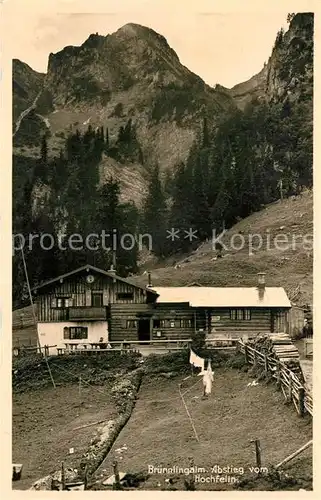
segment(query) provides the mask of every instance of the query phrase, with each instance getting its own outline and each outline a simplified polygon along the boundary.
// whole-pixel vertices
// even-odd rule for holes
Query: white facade
[[[95,321],[52,322],[39,322],[37,325],[38,334],[41,347],[47,346],[57,346],[49,349],[49,355],[57,355],[57,348],[66,348],[66,344],[83,344],[98,343],[102,337],[104,343],[108,341],[108,326],[107,321],[100,321]],[[64,339],[64,327],[88,327],[88,338],[84,339]]]

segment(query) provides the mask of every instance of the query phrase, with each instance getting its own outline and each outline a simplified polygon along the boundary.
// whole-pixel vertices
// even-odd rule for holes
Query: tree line
[[[112,250],[116,250],[117,260],[117,272],[124,276],[137,271],[137,250],[136,246],[129,251],[121,248],[120,241],[121,236],[126,233],[136,235],[138,227],[139,213],[134,203],[123,203],[120,199],[121,189],[118,180],[110,177],[104,184],[100,184],[99,167],[103,154],[109,151],[108,129],[101,128],[94,130],[90,125],[84,133],[77,130],[66,138],[64,147],[56,157],[48,158],[47,138],[43,136],[39,159],[30,159],[20,156],[14,157],[13,234],[23,234],[27,241],[30,234],[37,235],[46,234],[55,235],[55,244],[53,248],[45,250],[41,247],[40,238],[32,239],[32,248],[24,247],[24,253],[32,286],[87,263],[106,269],[110,267],[113,259]],[[13,255],[13,295],[15,304],[20,304],[22,298],[27,298],[22,256],[19,250]],[[63,232],[66,241],[70,235],[78,234],[83,236],[84,243],[77,250],[67,249],[63,251],[57,247],[56,242]],[[131,141],[131,122],[125,127],[120,129],[116,144],[129,145]],[[85,243],[85,237],[93,233],[100,234],[104,230],[106,234],[104,241],[105,250],[101,242],[92,237],[89,241],[89,249]],[[49,237],[45,245],[50,247]]]
[[[214,229],[218,232],[231,226],[239,220],[258,210],[263,206],[280,198],[298,194],[305,187],[312,187],[313,144],[311,118],[312,98],[292,103],[287,99],[282,103],[268,104],[253,100],[244,111],[236,110],[209,132],[207,118],[203,119],[203,131],[197,142],[193,147],[186,162],[176,166],[172,175],[166,175],[166,182],[162,182],[162,177],[159,167],[155,166],[151,176],[143,213],[144,229],[153,234],[154,250],[160,258],[179,251],[188,251],[191,247],[190,239],[178,239],[170,243],[166,237],[166,229],[176,228],[182,231],[191,228],[197,232],[198,242],[211,237]]]

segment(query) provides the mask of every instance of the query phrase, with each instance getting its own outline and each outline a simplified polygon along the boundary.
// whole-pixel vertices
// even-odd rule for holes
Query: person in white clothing
[[[211,368],[211,363],[209,359],[207,370],[199,373],[203,375],[203,393],[204,397],[206,397],[210,394],[211,394],[213,379],[214,381],[214,376],[213,378],[214,373]]]

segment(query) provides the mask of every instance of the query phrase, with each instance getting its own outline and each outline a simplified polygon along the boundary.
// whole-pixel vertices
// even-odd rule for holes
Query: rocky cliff
[[[108,127],[110,144],[116,143],[120,128],[131,120],[135,128],[137,143],[136,153],[121,160],[104,155],[101,162],[100,175],[101,183],[110,174],[117,176],[122,185],[124,199],[134,199],[139,205],[146,185],[146,175],[151,165],[158,163],[163,171],[172,171],[176,165],[185,160],[196,138],[200,136],[204,117],[208,120],[209,130],[237,106],[243,110],[253,99],[270,102],[301,101],[312,97],[313,77],[313,14],[303,13],[292,16],[287,33],[279,30],[271,56],[260,72],[249,80],[227,89],[219,85],[212,89],[203,80],[181,64],[178,56],[168,44],[165,38],[151,29],[132,23],[125,25],[116,32],[107,36],[93,34],[79,47],[70,46],[55,54],[49,54],[47,75],[34,72],[30,67],[18,60],[13,61],[14,148],[16,154],[26,156],[38,156],[42,135],[48,136],[49,156],[58,154],[70,132],[78,129],[83,132],[91,125],[94,129],[101,126]],[[309,120],[312,121],[312,105]]]
[[[13,59],[13,78],[12,82],[13,88],[13,121],[16,122],[21,113],[26,110],[31,106],[42,89],[44,84],[45,74],[39,73],[35,71],[26,64],[17,59]]]
[[[289,29],[285,32],[281,29],[277,34],[274,46],[271,55],[269,59],[260,72],[247,81],[236,85],[228,91],[240,109],[244,109],[246,105],[254,99],[261,101],[274,102],[279,102],[288,97],[290,102],[301,101],[312,96],[313,92],[313,42],[314,22],[313,13],[301,13],[289,16]]]
[[[93,127],[108,126],[110,139],[115,141],[120,126],[124,126],[130,117],[137,128],[137,138],[147,163],[152,164],[158,162],[162,168],[173,168],[175,164],[186,159],[188,152],[200,129],[204,115],[212,123],[235,106],[231,97],[207,86],[201,78],[194,74],[181,64],[177,55],[169,46],[164,37],[152,30],[136,24],[127,24],[111,35],[106,36],[92,35],[79,47],[67,47],[56,54],[50,54],[47,73],[44,83],[44,93],[41,97],[42,101],[42,114],[49,125],[51,151],[59,150],[67,131],[87,128],[89,123]],[[44,103],[51,104],[46,107]]]
[[[200,134],[203,121],[207,117],[210,128],[235,106],[232,97],[220,90],[216,91],[205,84],[203,80],[181,64],[179,58],[163,36],[148,28],[132,23],[124,26],[114,33],[105,37],[94,33],[79,47],[70,46],[55,54],[50,54],[46,76],[41,79],[34,76],[35,83],[32,98],[38,97],[33,108],[26,114],[20,114],[30,106],[30,98],[15,114],[17,132],[14,139],[15,153],[21,155],[38,155],[43,133],[48,137],[49,155],[57,155],[64,144],[69,132],[84,131],[90,126],[94,129],[101,126],[108,127],[110,144],[116,143],[120,127],[124,127],[130,119],[135,129],[139,153],[120,162],[107,156],[103,157],[100,169],[102,183],[107,175],[115,175],[120,180],[124,197],[140,203],[146,183],[146,173],[152,165],[159,164],[162,171],[173,170],[177,164],[186,159],[195,140]],[[19,96],[14,87],[14,102],[19,102]],[[14,69],[22,64],[18,61],[14,61]],[[42,83],[42,92],[38,95],[39,87]],[[129,183],[128,176],[129,169],[131,173]]]

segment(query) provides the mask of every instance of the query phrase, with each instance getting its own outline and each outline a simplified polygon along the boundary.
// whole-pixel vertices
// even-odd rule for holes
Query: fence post
[[[299,408],[300,416],[303,417],[304,417],[305,413],[305,407],[304,402],[305,392],[304,387],[300,387],[298,390],[299,398]]]
[[[255,444],[256,462],[257,467],[260,469],[261,469],[261,451],[260,440],[256,439],[255,440],[251,440],[251,442]]]
[[[292,400],[292,375],[290,371],[289,374],[290,372],[289,379],[289,387],[288,398],[288,402],[291,402]]]
[[[253,360],[253,364],[254,368],[257,368],[257,360],[256,351],[257,350],[253,349],[253,355],[254,359]]]
[[[267,376],[268,372],[268,357],[265,353],[264,357],[264,361],[265,373]]]
[[[65,490],[65,473],[64,462],[62,462],[61,465],[61,489],[64,490]]]
[[[278,389],[280,390],[281,386],[281,374],[280,363],[281,362],[277,361],[276,366],[276,370],[277,380],[276,384]]]
[[[244,351],[245,359],[246,364],[249,364],[248,349],[248,347],[245,343],[244,347]]]
[[[121,489],[120,480],[120,478],[118,468],[118,462],[115,460],[113,464],[114,473],[115,481],[115,489]]]

